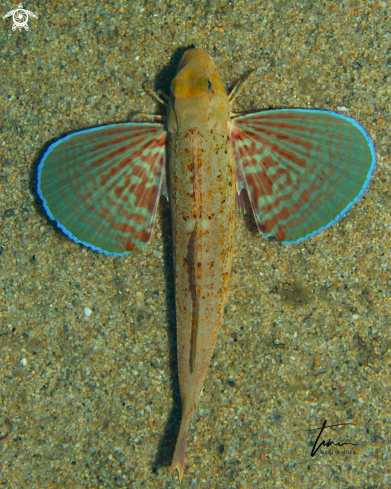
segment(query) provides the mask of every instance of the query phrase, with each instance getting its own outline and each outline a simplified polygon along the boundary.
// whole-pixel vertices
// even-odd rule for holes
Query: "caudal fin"
[[[185,460],[185,453],[187,441],[188,431],[190,419],[190,412],[187,417],[183,418],[181,424],[177,440],[172,462],[170,469],[170,474],[177,468],[179,472],[179,478],[181,482],[183,477],[184,472]]]

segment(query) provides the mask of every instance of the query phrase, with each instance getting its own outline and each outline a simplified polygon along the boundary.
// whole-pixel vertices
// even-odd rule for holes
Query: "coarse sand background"
[[[190,45],[206,50],[213,58],[228,89],[244,75],[258,68],[234,105],[235,112],[294,107],[332,110],[357,119],[375,141],[379,161],[366,194],[337,225],[298,245],[286,246],[258,235],[251,215],[237,216],[234,262],[226,313],[205,385],[191,422],[183,488],[385,488],[390,486],[390,321],[391,293],[390,204],[391,4],[386,1],[217,1],[53,1],[26,2],[23,7],[39,16],[29,19],[30,31],[12,31],[12,18],[0,19],[0,101],[0,488],[179,488],[177,472],[172,478],[168,471],[180,422],[180,402],[176,368],[174,300],[170,214],[167,202],[162,198],[152,240],[146,249],[122,258],[107,257],[72,242],[47,218],[36,192],[36,167],[46,147],[65,133],[112,122],[126,121],[139,112],[164,113],[164,109],[148,94],[147,88],[168,90],[181,55]],[[323,432],[323,439],[352,445],[323,447],[311,458],[317,431],[303,431],[321,426],[325,419],[328,424],[353,423]],[[16,7],[17,1],[2,2],[2,16]]]

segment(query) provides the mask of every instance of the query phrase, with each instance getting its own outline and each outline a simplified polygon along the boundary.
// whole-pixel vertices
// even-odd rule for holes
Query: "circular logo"
[[[20,28],[25,28],[27,31],[29,28],[27,24],[28,20],[28,13],[23,9],[16,9],[13,14],[13,20],[14,24],[12,27],[13,31],[17,28],[22,29]]]

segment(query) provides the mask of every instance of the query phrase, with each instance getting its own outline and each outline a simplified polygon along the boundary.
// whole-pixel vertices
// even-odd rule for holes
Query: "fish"
[[[372,139],[355,119],[334,112],[309,109],[277,109],[241,115],[231,113],[233,91],[229,96],[212,58],[204,50],[193,48],[184,53],[171,84],[166,117],[152,122],[127,122],[89,128],[64,136],[49,146],[38,165],[37,190],[49,218],[72,240],[99,252],[119,256],[132,252],[136,246],[144,247],[150,242],[160,196],[165,196],[170,203],[174,260],[178,374],[181,396],[182,416],[170,471],[177,469],[182,480],[185,468],[185,453],[190,421],[206,377],[227,301],[234,240],[235,211],[251,209],[258,229],[264,237],[273,237],[285,244],[294,244],[313,236],[337,222],[357,201],[367,189],[376,164],[376,153]]]

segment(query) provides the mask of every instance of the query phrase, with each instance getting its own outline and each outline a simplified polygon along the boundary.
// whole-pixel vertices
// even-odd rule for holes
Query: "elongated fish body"
[[[182,407],[182,420],[171,471],[177,466],[181,479],[183,475],[186,440],[191,414],[203,385],[212,355],[227,298],[229,278],[233,252],[235,197],[235,178],[233,156],[228,125],[230,106],[224,87],[211,58],[201,50],[187,51],[183,57],[176,76],[172,83],[172,91],[167,114],[169,137],[169,196],[172,218],[175,281],[178,367]]]
[[[193,49],[184,53],[173,83],[168,105],[166,123],[123,123],[87,129],[65,136],[49,146],[38,167],[38,191],[48,215],[73,240],[105,254],[120,256],[131,252],[137,246],[144,247],[150,242],[160,195],[168,197],[171,205],[175,275],[178,367],[182,406],[182,419],[170,471],[178,468],[181,480],[184,472],[186,440],[191,415],[205,379],[226,303],[233,248],[235,204],[241,209],[247,203],[251,206],[258,229],[265,237],[272,236],[287,244],[297,243],[322,231],[338,221],[365,192],[375,167],[376,157],[372,139],[354,119],[333,112],[307,109],[281,109],[230,117],[230,103],[213,61],[203,50]]]

